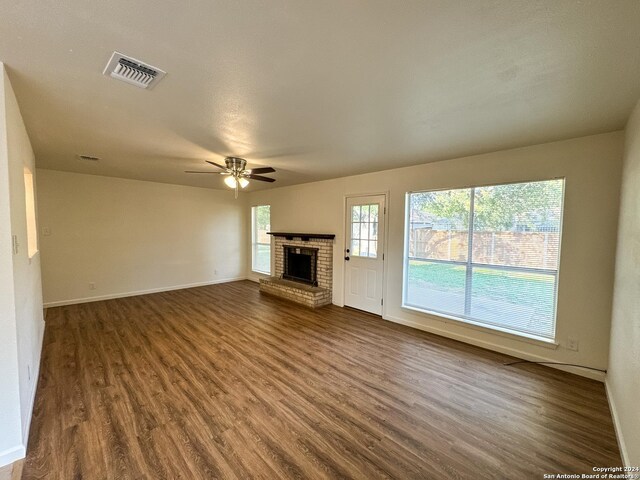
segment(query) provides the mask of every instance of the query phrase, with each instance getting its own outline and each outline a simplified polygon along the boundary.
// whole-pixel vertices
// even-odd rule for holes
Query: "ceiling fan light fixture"
[[[246,169],[247,160],[237,157],[225,157],[225,166],[209,160],[205,160],[205,162],[222,170],[217,172],[186,171],[185,173],[218,173],[226,177],[224,180],[225,185],[230,188],[235,190],[235,198],[238,198],[238,191],[245,188],[249,185],[251,180],[274,183],[275,179],[261,175],[259,174],[268,173],[273,173],[276,171],[271,167],[260,167],[252,169]]]
[[[237,181],[235,177],[233,176],[228,176],[224,179],[224,183],[230,188],[236,188],[237,184]]]

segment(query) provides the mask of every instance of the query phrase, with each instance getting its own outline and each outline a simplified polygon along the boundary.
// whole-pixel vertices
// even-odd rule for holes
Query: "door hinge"
[[[384,252],[382,255],[382,259],[384,262],[385,257]]]
[[[383,299],[381,299],[381,305],[383,305]]]
[[[386,207],[384,207],[383,212],[383,214],[386,214],[387,210]]]

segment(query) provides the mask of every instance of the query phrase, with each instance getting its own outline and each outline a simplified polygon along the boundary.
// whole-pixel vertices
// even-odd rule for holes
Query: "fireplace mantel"
[[[280,232],[268,232],[269,235],[273,235],[275,237],[283,237],[287,239],[287,240],[291,240],[295,238],[299,238],[303,241],[308,241],[311,239],[335,239],[335,234],[309,233]]]

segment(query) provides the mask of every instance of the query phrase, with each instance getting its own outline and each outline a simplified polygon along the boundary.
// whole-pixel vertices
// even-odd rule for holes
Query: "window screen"
[[[441,191],[409,193],[407,197],[407,242],[403,293],[405,306],[444,314],[510,331],[552,339],[555,333],[556,299],[563,200],[564,180],[554,180]]]

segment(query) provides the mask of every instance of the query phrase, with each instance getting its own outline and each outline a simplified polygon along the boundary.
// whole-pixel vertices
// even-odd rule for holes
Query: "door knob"
[[[345,260],[348,261],[350,260],[350,257],[349,256],[345,256]]]

